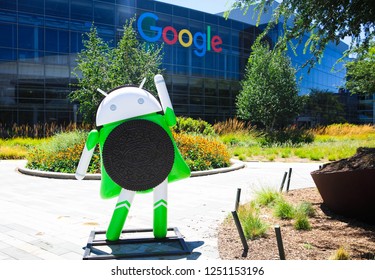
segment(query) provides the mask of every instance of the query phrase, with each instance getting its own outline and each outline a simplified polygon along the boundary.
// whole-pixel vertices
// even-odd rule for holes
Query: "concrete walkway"
[[[106,230],[117,199],[103,200],[99,197],[100,180],[86,180],[82,181],[44,178],[26,175],[18,173],[15,168],[25,166],[25,161],[0,160],[0,259],[49,259],[68,259],[81,260],[84,252],[83,248],[87,242],[91,230]],[[290,189],[302,188],[315,186],[310,175],[311,171],[318,169],[319,163],[268,163],[250,162],[242,169],[226,173],[206,176],[194,177],[170,184],[168,204],[169,226],[178,228],[183,235],[188,245],[194,252],[190,255],[178,258],[183,259],[211,260],[219,259],[217,247],[217,227],[234,208],[237,189],[241,188],[241,203],[250,200],[254,190],[260,187],[270,187],[279,188],[283,175],[289,168],[293,168]],[[138,194],[135,198],[124,229],[145,228],[152,228],[152,194]]]

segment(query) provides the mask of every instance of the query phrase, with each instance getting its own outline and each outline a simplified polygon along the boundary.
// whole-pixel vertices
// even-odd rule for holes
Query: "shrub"
[[[240,155],[239,155],[238,159],[242,161],[246,160],[246,156],[242,154]]]
[[[219,122],[214,124],[213,127],[216,133],[219,135],[234,133],[243,132],[255,132],[256,127],[253,127],[245,122],[237,119],[238,118],[231,118],[223,122]]]
[[[297,213],[301,213],[307,216],[308,217],[314,217],[316,213],[316,212],[311,203],[307,202],[301,202],[297,207],[296,211]]]
[[[318,127],[314,129],[311,130],[311,132],[317,135],[341,136],[365,135],[371,134],[375,134],[375,128],[374,126],[369,124],[359,125],[345,123],[343,124],[334,124],[326,126]]]
[[[238,209],[238,215],[246,238],[249,239],[255,239],[255,238],[264,236],[266,234],[268,227],[268,225],[263,222],[260,218],[253,204],[250,203],[245,205],[241,205]]]
[[[247,132],[235,132],[233,133],[229,133],[222,135],[220,135],[220,140],[225,144],[229,146],[242,147],[252,147],[259,144],[255,134]]]
[[[74,173],[79,162],[82,151],[84,147],[87,136],[87,132],[71,132],[58,134],[45,143],[31,150],[27,157],[28,162],[27,167],[31,169],[37,169],[47,171],[70,173]],[[192,171],[204,170],[229,166],[230,162],[230,156],[225,145],[213,139],[209,139],[202,136],[195,135],[181,134],[174,133],[175,140],[184,158]],[[96,149],[88,170],[89,173],[96,173],[100,172],[100,157],[98,149]]]
[[[91,124],[78,124],[74,123],[62,124],[51,123],[37,124],[32,125],[24,124],[21,125],[17,124],[10,125],[8,124],[4,124],[0,123],[0,138],[6,138],[4,139],[21,137],[24,138],[39,138],[50,137],[56,134],[64,132],[69,132],[76,131],[77,129],[81,130],[85,130],[89,131],[94,126]]]
[[[177,117],[177,122],[175,126],[173,127],[173,131],[177,133],[198,134],[206,135],[208,136],[212,136],[216,135],[213,126],[207,122],[200,119],[196,120],[196,119],[181,117]]]
[[[236,145],[237,147],[240,142],[240,140],[236,135],[230,134],[226,134],[228,135],[221,136],[221,141],[225,144],[230,146],[234,146]],[[239,146],[241,146],[240,144]]]
[[[290,145],[292,146],[301,144],[312,143],[314,140],[314,135],[311,131],[303,129],[298,128],[295,126],[291,126],[281,130],[276,130],[267,132],[264,136],[262,145],[268,146],[266,145],[281,144],[285,144]]]
[[[292,155],[292,150],[289,148],[285,148],[281,150],[281,157],[284,158],[290,158]]]
[[[46,140],[37,139],[25,138],[14,138],[12,139],[5,139],[7,140],[0,139],[0,159],[25,159],[27,155],[29,149],[33,148],[33,147],[37,146],[46,141]]]
[[[192,135],[181,133],[175,133],[174,131],[173,135],[177,145],[183,157],[189,166],[192,171],[208,170],[209,169],[225,167],[229,166],[230,162],[230,155],[228,151],[226,146],[220,142],[212,138],[209,138],[198,135]]]
[[[278,199],[280,200],[277,200],[274,206],[274,215],[279,218],[284,219],[293,219],[295,215],[295,208],[290,204],[283,199]]]
[[[46,139],[42,139],[24,138],[14,138],[10,139],[4,139],[6,140],[0,139],[0,145],[3,146],[15,147],[32,148],[41,144],[42,143],[47,141]]]
[[[273,189],[269,188],[262,188],[262,189],[255,192],[256,197],[255,198],[255,202],[260,205],[263,206],[272,206],[277,201],[281,199],[282,199],[282,195],[277,191]]]
[[[303,248],[308,249],[306,250],[310,250],[314,248],[314,246],[309,243],[305,243],[304,245],[303,243]]]
[[[66,133],[62,133],[52,137],[51,140],[35,148],[28,154],[27,158],[28,162],[26,166],[31,169],[35,169],[47,171],[70,173],[75,173],[77,167],[79,162],[82,151],[84,147],[87,136],[87,132],[70,132]],[[96,150],[90,164],[88,171],[90,173],[95,173],[100,171],[100,163],[98,150]]]
[[[310,222],[309,221],[308,216],[301,212],[297,212],[295,216],[294,227],[297,230],[310,230],[311,228]]]
[[[52,137],[51,141],[43,145],[42,144],[43,149],[52,153],[60,152],[61,151],[66,150],[77,144],[80,144],[85,143],[88,134],[86,132],[74,131],[76,132],[61,133],[56,135]]]
[[[0,146],[0,159],[5,159],[3,160],[10,159],[23,159],[25,158],[27,154],[27,150],[23,147],[18,147],[4,146]]]
[[[350,259],[350,255],[342,245],[340,248],[333,253],[329,259],[332,260],[348,260]]]

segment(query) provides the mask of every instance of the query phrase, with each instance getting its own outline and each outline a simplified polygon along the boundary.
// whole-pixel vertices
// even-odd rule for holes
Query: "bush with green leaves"
[[[287,202],[283,199],[279,199],[274,205],[273,207],[274,213],[275,216],[282,219],[293,219],[295,216],[295,209],[293,205]]]
[[[298,212],[298,210],[294,216],[294,228],[297,230],[310,230],[311,228],[310,222],[309,221],[308,216],[301,212]]]
[[[240,205],[238,209],[238,214],[244,233],[245,237],[252,240],[258,237],[261,237],[265,235],[268,229],[268,225],[264,222],[262,221],[254,204],[249,203],[244,205]]]
[[[200,119],[195,119],[188,117],[177,117],[177,121],[175,127],[174,125],[173,130],[177,133],[199,134],[209,136],[215,136],[216,134],[214,129],[212,125],[205,121]]]
[[[255,201],[258,205],[263,206],[272,206],[278,201],[282,199],[282,194],[274,189],[270,188],[263,188],[261,189],[256,191],[255,194]]]
[[[276,144],[280,144],[292,146],[297,146],[302,144],[306,144],[313,143],[314,139],[314,135],[311,131],[294,126],[290,126],[282,130],[275,130],[264,133],[264,137],[259,139],[263,146],[268,146]]]
[[[61,133],[54,136],[47,142],[33,149],[28,153],[27,158],[28,161],[26,167],[32,169],[47,171],[69,173],[75,173],[77,167],[87,138],[87,132],[76,131],[76,132]],[[88,173],[96,173],[100,171],[100,158],[98,149],[96,149],[88,169]]]
[[[106,92],[118,86],[129,84],[139,85],[145,77],[146,81],[144,88],[155,93],[155,87],[153,79],[155,74],[161,73],[162,47],[155,44],[147,43],[142,43],[138,41],[136,32],[133,27],[135,20],[135,16],[125,23],[122,37],[114,48],[110,47],[109,44],[99,37],[97,29],[94,25],[91,27],[90,32],[86,34],[83,41],[84,49],[78,54],[77,65],[73,72],[77,79],[77,83],[73,85],[76,89],[69,96],[71,101],[78,102],[80,111],[85,122],[89,123],[93,123],[96,111],[103,97],[97,90],[98,88]]]
[[[41,145],[37,146],[28,153],[27,158],[28,162],[27,167],[31,169],[35,169],[47,171],[70,173],[74,173],[78,165],[80,158],[88,133],[77,131],[73,132],[57,134]],[[173,134],[177,145],[184,159],[192,171],[199,171],[230,166],[230,155],[226,146],[214,138],[200,135],[183,134],[174,132]],[[100,156],[98,147],[97,147],[88,170],[89,173],[100,173]]]
[[[241,119],[250,121],[251,123],[265,128],[267,132],[276,129],[282,128],[293,122],[301,110],[302,100],[298,95],[298,89],[295,75],[296,71],[291,64],[290,58],[287,57],[285,51],[271,50],[268,44],[256,42],[252,47],[252,51],[248,60],[244,79],[241,81],[242,89],[237,97],[236,103],[237,111],[237,116]]]
[[[286,201],[283,194],[272,188],[263,188],[256,191],[254,199],[248,203],[239,206],[237,211],[246,239],[252,239],[263,236],[266,234],[269,227],[261,218],[259,214],[260,210],[264,207],[268,210],[272,210],[275,217],[286,220],[291,220],[295,229],[298,230],[311,230],[311,226],[309,218],[315,216],[315,210],[310,202],[304,202],[300,203],[296,206]]]
[[[311,226],[310,224],[309,217],[311,217],[315,216],[316,212],[311,203],[307,202],[302,202],[296,206],[294,216],[294,228],[297,230],[311,230]]]
[[[18,138],[2,139],[0,137],[0,159],[25,159],[29,150],[34,147],[39,145],[46,141],[43,139],[21,138]]]
[[[304,202],[306,201],[302,202],[296,207],[296,211],[297,213],[301,213],[306,216],[309,217],[314,217],[316,213],[316,212],[311,203],[309,202]]]
[[[209,170],[210,169],[226,167],[230,165],[230,155],[228,151],[226,146],[222,143],[214,138],[210,137],[206,137],[201,135],[194,135],[182,133],[178,133],[174,132],[173,135],[177,145],[183,157],[190,168],[193,171]]]

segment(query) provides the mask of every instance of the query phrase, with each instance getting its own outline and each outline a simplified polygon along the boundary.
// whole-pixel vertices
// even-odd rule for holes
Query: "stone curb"
[[[46,171],[34,170],[22,167],[17,167],[17,171],[25,175],[37,176],[40,177],[56,179],[76,179],[74,174],[70,173],[50,172]],[[229,172],[241,169],[245,167],[245,163],[241,161],[235,160],[231,160],[232,165],[230,167],[220,168],[210,170],[200,171],[195,171],[191,172],[191,177],[205,176],[210,175]],[[101,174],[86,174],[84,180],[101,180]]]

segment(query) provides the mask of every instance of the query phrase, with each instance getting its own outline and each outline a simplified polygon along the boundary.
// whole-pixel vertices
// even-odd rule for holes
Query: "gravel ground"
[[[248,242],[249,249],[247,257],[242,257],[243,248],[236,228],[234,224],[233,219],[229,218],[220,225],[218,236],[218,242],[220,258],[228,260],[244,259],[253,260],[275,260],[279,259],[276,238],[273,225],[280,225],[286,258],[292,260],[325,260],[330,258],[338,248],[343,247],[349,254],[351,260],[375,259],[375,225],[369,225],[358,221],[334,214],[326,208],[318,191],[315,187],[306,189],[294,190],[285,195],[286,200],[296,205],[300,202],[306,201],[312,203],[316,213],[314,217],[309,218],[312,229],[308,231],[298,231],[294,229],[292,220],[281,220],[274,217],[269,209],[261,209],[261,216],[270,226],[266,236]]]

